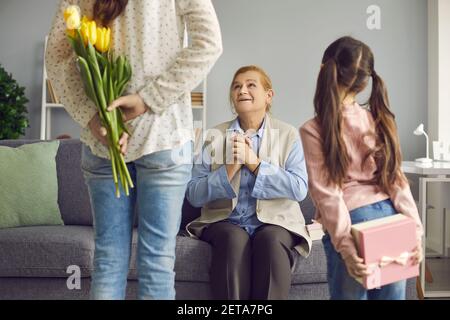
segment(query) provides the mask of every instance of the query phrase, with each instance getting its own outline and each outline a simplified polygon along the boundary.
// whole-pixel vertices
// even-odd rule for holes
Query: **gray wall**
[[[273,115],[298,127],[313,116],[313,96],[321,59],[325,48],[333,41],[342,35],[351,35],[367,43],[374,51],[377,71],[387,83],[392,107],[396,114],[405,160],[424,155],[425,145],[423,137],[412,136],[412,132],[419,123],[427,121],[427,0],[284,0],[277,1],[247,0],[214,0],[222,29],[224,46],[224,53],[208,79],[208,126],[222,121],[230,117],[227,88],[236,69],[242,65],[251,64],[261,65],[271,76],[275,91]],[[382,27],[380,31],[370,31],[366,26],[367,15],[366,8],[373,3],[381,7]]]
[[[56,8],[57,0],[0,0],[0,62],[7,71],[10,72],[20,85],[26,87],[26,94],[30,101],[28,107],[30,126],[26,133],[26,138],[39,138],[40,128],[40,118],[42,79],[42,67],[44,39],[49,30]],[[72,121],[63,115],[61,119],[63,119],[70,124]]]
[[[405,159],[412,159],[423,155],[425,145],[423,139],[411,135],[418,123],[427,121],[427,4],[426,0],[266,0],[213,0],[221,25],[224,44],[224,54],[214,68],[208,79],[208,127],[226,120],[232,116],[228,102],[228,88],[233,74],[238,67],[248,64],[257,64],[266,69],[272,78],[276,93],[273,110],[273,114],[297,127],[314,115],[312,103],[316,79],[322,55],[327,45],[342,35],[351,35],[365,41],[375,53],[377,71],[387,82],[392,106],[397,118]],[[31,126],[27,133],[28,138],[39,137],[40,115],[42,56],[43,39],[49,28],[58,0],[0,0],[0,63],[15,76],[18,81],[27,88]],[[371,31],[366,28],[367,7],[373,4],[380,5],[382,12],[382,30]],[[54,123],[54,134],[68,132],[76,135],[77,130],[63,112],[56,112]]]

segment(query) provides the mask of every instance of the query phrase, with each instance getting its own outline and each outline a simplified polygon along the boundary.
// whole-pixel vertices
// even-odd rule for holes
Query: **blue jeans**
[[[175,277],[174,271],[176,238],[181,222],[181,210],[187,184],[191,177],[192,163],[192,141],[179,148],[158,152],[144,156],[133,162],[127,164],[135,188],[130,190],[130,197],[125,196],[122,189],[120,199],[115,198],[115,188],[110,161],[93,155],[87,146],[83,146],[82,155],[82,167],[89,192],[94,217],[95,241],[94,268],[90,294],[92,299],[104,299],[113,300],[125,298],[131,251],[133,225],[135,211],[138,215],[138,243],[137,247],[138,299],[162,299],[167,300],[176,298],[174,285]]]
[[[366,290],[361,284],[348,274],[345,264],[340,254],[335,249],[327,232],[322,239],[327,260],[328,276],[328,283],[330,294],[332,300],[404,300],[406,293],[406,280],[404,280],[383,286],[379,289]],[[395,214],[397,213],[391,201],[389,199],[349,211],[352,224],[357,224],[362,222],[376,219]]]

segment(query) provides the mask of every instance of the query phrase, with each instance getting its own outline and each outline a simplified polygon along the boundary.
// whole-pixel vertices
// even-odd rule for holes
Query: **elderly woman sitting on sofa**
[[[298,203],[306,197],[308,180],[302,147],[297,130],[293,127],[272,117],[268,112],[271,107],[273,93],[271,81],[264,70],[256,66],[247,66],[239,69],[234,76],[230,90],[230,99],[238,115],[235,120],[221,124],[208,132],[202,152],[195,161],[192,180],[188,183],[187,198],[193,206],[202,208],[200,217],[188,224],[187,230],[190,235],[212,244],[211,288],[214,299],[287,299],[291,282],[291,272],[296,252],[308,257],[312,244],[305,227],[305,221]]]

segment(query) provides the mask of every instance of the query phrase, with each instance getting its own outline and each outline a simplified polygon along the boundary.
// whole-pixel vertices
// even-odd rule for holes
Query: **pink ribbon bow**
[[[402,265],[402,266],[406,266],[407,263],[410,256],[410,253],[408,252],[403,252],[397,257],[382,256],[380,260],[379,265],[380,267],[384,267],[392,263],[396,263]]]

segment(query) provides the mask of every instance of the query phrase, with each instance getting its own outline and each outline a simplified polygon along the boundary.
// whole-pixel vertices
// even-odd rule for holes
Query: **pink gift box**
[[[381,286],[419,275],[419,265],[412,266],[411,255],[417,245],[416,232],[416,228],[414,220],[402,214],[397,214],[383,218],[369,221],[358,224],[352,226],[352,234],[355,240],[358,250],[359,256],[363,258],[372,274],[359,279],[356,279],[367,289],[372,289],[381,287]]]

